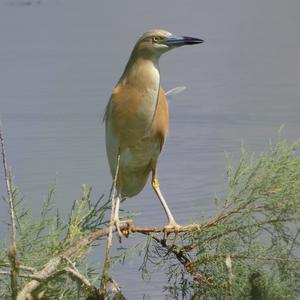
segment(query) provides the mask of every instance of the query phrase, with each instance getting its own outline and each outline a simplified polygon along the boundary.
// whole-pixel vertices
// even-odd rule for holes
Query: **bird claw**
[[[169,224],[164,227],[164,240],[167,240],[170,233],[174,233],[175,235],[174,241],[175,240],[176,240],[177,235],[181,227],[182,226],[178,225],[174,220],[173,222],[169,222]]]
[[[118,238],[120,243],[122,242],[121,238],[124,237],[128,237],[131,231],[131,226],[132,228],[133,223],[131,219],[125,220],[120,221],[119,219],[115,219],[114,222],[115,227],[116,227]],[[120,228],[120,223],[126,223],[127,227],[122,228],[122,231]]]

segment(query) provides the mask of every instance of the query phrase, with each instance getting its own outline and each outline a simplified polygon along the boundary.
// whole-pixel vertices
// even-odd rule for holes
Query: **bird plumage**
[[[106,138],[107,152],[112,175],[115,173],[117,162],[117,154],[121,155],[117,185],[117,189],[121,190],[122,197],[131,197],[139,193],[143,188],[147,181],[150,171],[154,168],[163,145],[168,131],[168,123],[169,119],[167,99],[163,90],[160,86],[159,72],[153,64],[151,67],[151,62],[146,62],[138,60],[133,68],[132,74],[128,75],[125,80],[120,80],[113,92],[106,111]]]
[[[116,184],[118,199],[135,196],[143,189],[151,171],[152,173],[152,185],[168,217],[169,224],[175,227],[176,223],[160,191],[157,176],[157,167],[158,159],[168,132],[169,120],[168,104],[166,95],[161,86],[159,68],[159,59],[162,54],[174,48],[187,44],[194,44],[204,42],[199,39],[187,37],[177,37],[164,30],[155,30],[146,33],[138,40],[131,54],[122,76],[113,91],[105,112],[106,136],[106,147],[108,159],[112,176],[115,177],[118,162],[118,173]],[[116,203],[117,210],[115,216],[117,222],[119,203]]]

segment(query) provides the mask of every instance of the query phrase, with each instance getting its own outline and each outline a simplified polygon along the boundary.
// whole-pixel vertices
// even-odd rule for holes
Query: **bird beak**
[[[172,46],[177,47],[185,45],[190,45],[203,43],[204,41],[201,39],[191,37],[183,36],[178,36],[172,35],[168,37],[166,37],[163,41],[163,43],[168,46]]]

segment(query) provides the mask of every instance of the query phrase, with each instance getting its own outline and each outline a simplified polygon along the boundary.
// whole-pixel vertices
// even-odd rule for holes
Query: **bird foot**
[[[120,243],[122,242],[122,237],[128,237],[131,230],[132,225],[133,223],[131,219],[123,220],[115,219],[114,222],[115,228],[116,226],[118,238]],[[127,226],[128,227],[123,227],[121,231],[120,224],[124,224],[124,222]]]
[[[126,219],[121,221],[122,223],[126,223],[127,226],[123,228],[122,227],[122,231],[123,237],[124,235],[127,239],[131,231],[133,225],[133,221],[130,219]]]
[[[173,221],[169,222],[164,228],[164,240],[167,240],[170,233],[174,233],[175,234],[175,238],[173,239],[176,239],[178,233],[181,227],[181,226],[176,223],[174,219]]]

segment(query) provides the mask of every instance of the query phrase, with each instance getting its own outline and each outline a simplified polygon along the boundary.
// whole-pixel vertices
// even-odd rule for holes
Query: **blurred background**
[[[238,160],[241,141],[250,150],[258,153],[267,149],[270,138],[275,139],[280,125],[285,124],[285,136],[290,140],[300,137],[300,2],[296,0],[207,1],[154,0],[150,1],[44,0],[0,0],[0,113],[6,140],[7,159],[16,184],[32,209],[33,217],[37,216],[51,185],[56,182],[56,204],[62,216],[66,217],[74,200],[80,197],[82,182],[92,186],[92,198],[97,199],[103,192],[107,197],[111,182],[105,151],[104,127],[102,123],[103,113],[111,92],[122,72],[137,38],[145,31],[155,28],[161,28],[176,34],[197,37],[205,40],[205,44],[177,49],[162,57],[160,63],[162,83],[165,90],[180,86],[187,86],[186,90],[170,99],[170,132],[160,160],[159,169],[161,188],[178,223],[185,224],[204,216],[212,215],[216,209],[213,201],[216,194],[221,195],[227,190],[224,169],[226,152],[231,153],[234,161]],[[129,299],[142,299],[144,295],[152,299],[161,299],[165,277],[162,272],[153,273],[151,281],[142,281],[138,268],[143,260],[133,257],[123,266],[117,265],[114,269],[114,275]],[[137,197],[128,200],[121,206],[126,210],[141,213],[134,219],[137,225],[164,225],[167,219],[149,184]],[[2,201],[0,209],[0,239],[7,237],[8,227],[7,204]],[[89,261],[101,265],[103,250],[97,247]],[[6,196],[3,173],[1,168],[0,196]],[[134,245],[139,239],[131,238],[124,242],[124,246]]]

